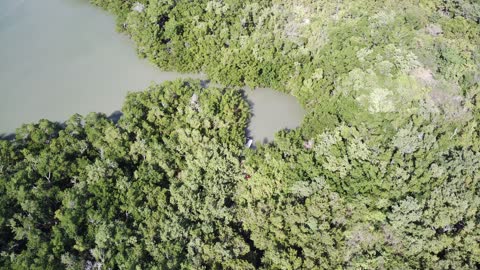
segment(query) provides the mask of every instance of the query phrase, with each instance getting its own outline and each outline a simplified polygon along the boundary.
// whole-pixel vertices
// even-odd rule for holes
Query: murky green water
[[[200,75],[184,75],[173,72],[163,72],[137,57],[132,43],[126,37],[116,33],[114,19],[103,11],[92,6],[85,0],[0,0],[0,133],[13,132],[15,128],[26,122],[34,122],[44,118],[61,122],[74,113],[85,114],[92,111],[102,112],[109,114],[120,109],[124,98],[127,92],[145,88],[152,82],[160,82],[187,76],[200,78]],[[303,116],[303,111],[293,97],[270,90],[261,89],[253,92],[247,91],[249,100],[254,104],[253,111],[254,115],[250,127],[251,133],[255,140],[271,140],[275,131],[284,128],[293,128],[299,124]]]
[[[271,89],[262,88],[253,91],[249,90],[244,90],[247,95],[247,100],[253,105],[252,108],[253,117],[251,118],[249,127],[250,135],[255,141],[266,142],[272,141],[274,133],[282,129],[287,128],[291,129],[297,127],[301,122],[305,113],[303,109],[294,97]]]

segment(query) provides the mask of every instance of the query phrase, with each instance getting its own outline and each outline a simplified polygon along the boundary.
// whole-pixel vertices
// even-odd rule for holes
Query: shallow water
[[[74,113],[85,114],[92,111],[100,111],[108,114],[120,108],[127,91],[144,89],[153,81],[158,82],[179,78],[180,74],[172,72],[161,72],[145,61],[139,60],[132,44],[126,37],[115,32],[115,25],[113,17],[81,0],[0,0],[0,132],[12,131],[22,123],[37,121],[42,118],[58,121],[64,120]]]
[[[294,97],[268,88],[260,88],[262,89],[249,90],[245,90],[249,103],[252,104],[252,112],[253,116],[250,121],[249,128],[249,136],[253,138],[254,141],[259,141],[263,143],[273,141],[274,133],[282,129],[287,128],[292,129],[298,126],[301,122],[305,113],[303,109]]]
[[[138,59],[132,41],[115,31],[114,19],[103,11],[90,5],[87,0],[0,0],[0,134],[12,132],[23,123],[35,122],[43,118],[61,122],[74,113],[86,114],[92,111],[103,112],[109,114],[120,109],[126,92],[144,89],[151,83],[185,77],[203,78],[201,75],[186,75],[173,72],[162,72],[145,61]],[[248,98],[254,105],[250,129],[255,140],[271,140],[275,131],[284,128],[294,128],[299,124],[303,116],[303,111],[296,100],[292,97],[269,89],[258,89],[252,92],[247,90]]]

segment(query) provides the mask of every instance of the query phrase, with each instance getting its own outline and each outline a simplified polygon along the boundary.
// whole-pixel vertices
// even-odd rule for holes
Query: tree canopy
[[[480,269],[480,104],[480,4],[473,0],[341,1],[207,0],[90,0],[116,16],[118,28],[135,42],[138,54],[163,69],[206,73],[209,79],[225,87],[202,87],[198,80],[180,80],[152,86],[142,92],[129,93],[124,103],[120,120],[116,123],[103,114],[75,115],[62,124],[45,120],[21,126],[12,140],[0,140],[0,267],[10,269],[376,269]],[[244,145],[250,113],[249,106],[235,86],[269,86],[295,96],[307,111],[301,126],[294,130],[278,131],[273,142],[247,150]]]

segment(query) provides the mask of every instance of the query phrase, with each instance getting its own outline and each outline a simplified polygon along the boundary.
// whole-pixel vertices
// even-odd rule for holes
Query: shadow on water
[[[202,88],[207,88],[209,86],[210,82],[210,80],[200,80],[200,84]]]
[[[4,134],[0,134],[0,140],[5,140],[10,141],[15,139],[15,133],[2,133]]]
[[[123,113],[121,111],[117,110],[118,111],[114,111],[109,117],[108,115],[108,119],[112,121],[116,124],[117,124],[120,119],[123,115]]]
[[[245,129],[246,142],[244,143],[247,143],[249,139],[252,139],[253,134],[250,128],[249,128],[251,125],[251,120],[254,116],[253,110],[254,104],[248,97],[244,89],[240,89],[239,91],[244,101],[245,100],[246,101],[249,107],[250,111],[250,116],[247,123],[247,127]],[[255,149],[256,149],[255,143],[254,141],[250,148]]]

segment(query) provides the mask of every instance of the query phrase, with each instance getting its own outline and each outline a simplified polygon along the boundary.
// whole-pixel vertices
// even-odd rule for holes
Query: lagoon
[[[35,122],[43,118],[55,121],[63,121],[75,113],[102,112],[108,115],[120,109],[128,91],[137,91],[145,88],[153,82],[158,83],[179,78],[206,78],[199,74],[185,74],[161,71],[146,61],[138,58],[135,52],[134,45],[127,37],[116,32],[114,18],[103,11],[91,5],[85,0],[1,0],[0,8],[0,134],[12,132],[23,123]],[[253,91],[246,90],[247,98],[252,105],[253,117],[249,126],[250,134],[254,140],[271,141],[275,132],[284,128],[294,128],[299,125],[304,113],[302,109],[294,97],[269,89],[257,89]]]

